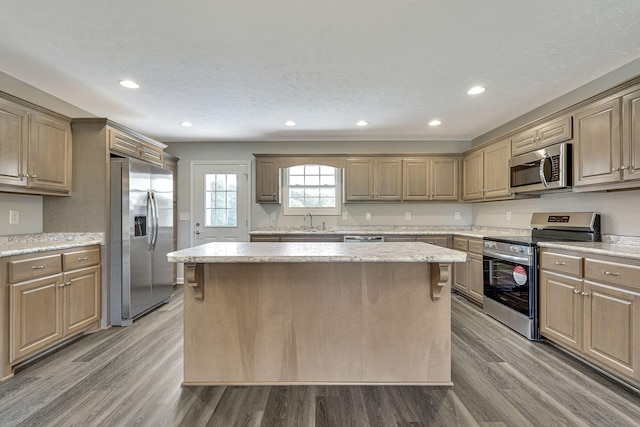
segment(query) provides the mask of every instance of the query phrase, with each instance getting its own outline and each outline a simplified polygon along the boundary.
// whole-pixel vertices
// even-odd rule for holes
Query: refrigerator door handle
[[[154,228],[153,239],[152,250],[155,250],[158,238],[159,222],[159,211],[158,204],[157,200],[153,191],[151,191],[151,198],[153,203],[154,211]]]
[[[147,250],[151,252],[153,245],[153,240],[154,218],[154,210],[151,193],[150,191],[147,192],[146,203],[147,217],[146,226],[147,246]]]

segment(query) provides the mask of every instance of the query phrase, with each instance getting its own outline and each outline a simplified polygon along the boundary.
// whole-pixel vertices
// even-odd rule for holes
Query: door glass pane
[[[205,227],[237,227],[237,174],[205,174]]]

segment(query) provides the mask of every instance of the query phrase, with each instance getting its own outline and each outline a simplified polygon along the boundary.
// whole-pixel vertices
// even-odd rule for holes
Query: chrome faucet
[[[306,213],[304,216],[304,220],[306,223],[306,217],[309,216],[310,220],[310,228],[313,228],[313,219],[311,214],[310,213]]]

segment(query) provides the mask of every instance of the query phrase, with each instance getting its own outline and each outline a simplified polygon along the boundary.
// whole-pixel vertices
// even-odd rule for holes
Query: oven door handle
[[[527,266],[531,266],[531,260],[527,257],[522,257],[493,252],[485,250],[483,253],[483,256],[503,260],[510,261]]]

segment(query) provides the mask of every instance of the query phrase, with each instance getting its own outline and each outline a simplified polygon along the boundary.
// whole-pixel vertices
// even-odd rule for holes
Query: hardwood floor
[[[453,297],[452,341],[453,387],[337,386],[225,387],[181,387],[182,371],[182,296],[180,288],[174,301],[141,318],[128,328],[113,328],[90,335],[20,370],[12,379],[0,384],[0,426],[397,426],[640,426],[640,395],[608,379],[549,345],[530,342],[484,315],[477,307],[459,297]]]

